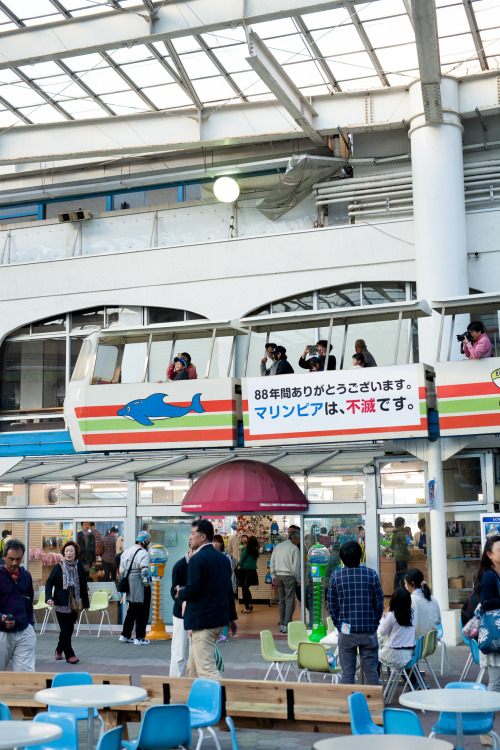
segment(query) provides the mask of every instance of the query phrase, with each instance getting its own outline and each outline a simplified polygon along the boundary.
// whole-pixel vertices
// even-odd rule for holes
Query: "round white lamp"
[[[237,182],[233,178],[227,177],[221,177],[216,180],[214,184],[214,193],[217,199],[222,202],[234,202],[238,197],[240,192],[240,188]]]

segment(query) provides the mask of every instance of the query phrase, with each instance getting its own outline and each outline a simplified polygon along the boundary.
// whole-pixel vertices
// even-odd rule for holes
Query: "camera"
[[[8,614],[6,617],[6,621],[11,621],[13,620],[13,616],[12,614]]]
[[[310,357],[317,356],[317,346],[315,345],[310,345],[308,353]]]
[[[457,337],[456,337],[458,341],[462,342],[466,339],[468,340],[466,341],[472,342],[472,338],[469,332],[467,331],[462,334],[457,335]]]

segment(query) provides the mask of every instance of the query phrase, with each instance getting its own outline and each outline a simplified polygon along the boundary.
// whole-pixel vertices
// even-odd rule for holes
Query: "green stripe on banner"
[[[426,416],[427,412],[427,402],[425,401],[420,401],[419,405],[420,413],[421,416]]]
[[[446,401],[438,400],[440,414],[481,412],[496,411],[500,411],[500,392],[498,396],[490,397],[465,398]]]
[[[243,415],[243,423],[244,427],[249,427],[249,416],[248,412],[244,412]]]
[[[165,429],[187,429],[199,427],[216,427],[235,426],[236,422],[236,415],[232,413],[227,414],[218,414],[196,415],[178,418],[168,419],[162,419],[154,421],[154,427]],[[86,433],[90,432],[113,431],[142,430],[151,429],[151,425],[142,425],[135,421],[121,417],[109,419],[101,419],[79,420],[79,424],[81,431]]]

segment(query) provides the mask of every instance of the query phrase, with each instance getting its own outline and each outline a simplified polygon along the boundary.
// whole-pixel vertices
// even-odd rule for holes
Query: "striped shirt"
[[[341,632],[342,623],[350,624],[350,632],[376,632],[384,610],[384,601],[382,589],[377,573],[372,569],[365,567],[358,567],[352,568],[344,567],[331,575],[327,596],[327,603],[329,612],[338,631]]]

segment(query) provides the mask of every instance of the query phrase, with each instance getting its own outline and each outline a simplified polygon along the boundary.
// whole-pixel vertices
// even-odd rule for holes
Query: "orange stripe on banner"
[[[85,445],[114,445],[119,444],[123,445],[141,443],[157,443],[190,442],[192,443],[210,441],[236,440],[237,430],[233,428],[228,429],[197,431],[156,431],[153,433],[118,433],[88,434],[82,436]]]
[[[117,416],[117,411],[123,408],[124,404],[119,405],[92,406],[84,407],[79,407],[75,408],[75,412],[78,419],[88,417],[110,417]],[[236,407],[236,401],[227,399],[229,400],[203,400],[202,405],[208,413],[220,412],[235,411]],[[167,402],[171,405],[181,407],[188,407],[191,402],[173,402]]]
[[[378,434],[416,430],[420,431],[427,430],[427,419],[422,419],[419,425],[395,426],[366,429],[348,429],[344,430],[286,433],[274,433],[266,435],[250,435],[249,429],[245,427],[244,434],[244,438],[250,441],[257,440],[271,440],[291,438],[301,438],[346,435]]]
[[[448,428],[450,429],[463,428],[470,434],[471,428],[483,426],[500,427],[500,413],[491,414],[469,414],[457,416],[439,416],[439,422],[441,430]]]
[[[490,382],[472,383],[437,386],[437,392],[438,398],[450,398],[485,395],[500,395],[500,390],[492,381]]]

